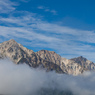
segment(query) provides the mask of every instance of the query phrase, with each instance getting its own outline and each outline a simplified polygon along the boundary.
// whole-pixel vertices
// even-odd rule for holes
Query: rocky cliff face
[[[17,64],[21,63],[25,63],[32,67],[37,68],[35,67],[42,66],[40,67],[45,68],[48,70],[46,71],[55,70],[57,72],[62,73],[60,72],[64,73],[63,72],[60,67],[61,66],[57,66],[59,65],[52,63],[54,62],[50,62],[47,60],[42,59],[37,53],[33,52],[33,50],[30,50],[24,47],[20,44],[18,44],[15,40],[11,39],[13,40],[6,41],[0,44],[0,57],[2,58],[6,57],[10,58],[13,62]]]
[[[95,70],[95,64],[92,62],[81,56],[76,58],[70,59],[70,62],[71,60],[73,64],[76,63],[81,67],[77,68],[79,69],[80,73],[84,73],[82,72],[87,71]],[[75,66],[75,68],[76,68],[76,67]]]
[[[42,68],[46,68],[47,72],[48,71],[54,70],[59,73],[64,73],[76,75],[83,73],[84,71],[95,70],[95,64],[92,62],[81,56],[76,58],[70,59],[63,58],[59,55],[54,52],[55,51],[41,50],[39,51],[35,53],[35,52],[32,51],[34,50],[30,50],[24,47],[20,44],[16,42],[16,41],[12,39],[13,40],[6,41],[0,44],[0,59],[3,58],[7,57],[10,58],[13,62],[17,64],[24,63],[28,64],[30,66],[35,68],[41,66]]]
[[[70,59],[63,58],[59,55],[52,51],[42,50],[40,51],[38,51],[37,54],[42,58],[45,60],[52,62],[60,66],[60,67],[63,71],[64,72],[68,74],[78,75],[79,74],[84,73],[82,72],[87,71],[94,70],[95,68],[95,64],[92,62],[81,56],[76,58]]]
[[[39,50],[41,51],[36,52],[41,58],[50,62],[52,62],[58,65],[60,65],[61,57],[61,56],[57,54],[53,51],[43,50]]]
[[[64,61],[62,60],[61,66],[60,66],[62,70],[64,70],[69,74],[71,74],[76,75],[81,74],[85,71],[87,71],[94,70],[95,66],[95,64],[92,62],[83,57],[78,57],[76,58],[71,59]]]

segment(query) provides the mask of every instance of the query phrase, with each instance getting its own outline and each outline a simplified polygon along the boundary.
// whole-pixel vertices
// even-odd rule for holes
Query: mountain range
[[[57,73],[61,73],[70,74],[77,75],[81,74],[86,71],[88,71],[95,70],[95,63],[92,62],[83,57],[82,56],[70,59],[67,59],[62,57],[53,51],[43,50],[37,51],[39,52],[35,52],[32,50],[30,50],[20,44],[15,41],[16,40],[11,39],[11,40],[3,42],[4,43],[0,43],[0,59],[8,58],[12,60],[15,64],[20,64],[25,63],[31,67],[35,68],[39,67],[43,69],[44,67],[46,70],[47,71],[51,71],[55,70]]]

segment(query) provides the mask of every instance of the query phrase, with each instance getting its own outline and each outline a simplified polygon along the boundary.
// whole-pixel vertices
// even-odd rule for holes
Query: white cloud
[[[53,15],[57,15],[57,11],[55,10],[51,10],[50,8],[43,6],[39,6],[36,8],[43,10],[43,11],[52,13]]]
[[[51,10],[51,14],[52,13],[55,15],[57,15],[57,11],[53,10]]]
[[[7,13],[12,11],[16,9],[15,8],[14,6],[18,5],[17,4],[12,2],[9,0],[0,0],[0,13]]]
[[[45,9],[43,8],[45,7],[41,6],[36,7],[39,9]]]
[[[63,56],[63,57],[70,58],[82,55],[83,56],[87,58],[92,61],[95,61],[94,58],[94,53],[95,51],[94,46],[90,45],[90,44],[95,43],[94,39],[94,35],[95,35],[94,31],[86,31],[82,30],[74,29],[67,27],[58,25],[53,23],[49,23],[44,21],[40,18],[39,18],[34,15],[25,14],[27,15],[23,16],[15,17],[4,18],[0,18],[0,21],[7,24],[7,26],[0,26],[0,31],[1,29],[0,35],[8,39],[14,38],[12,39],[18,40],[18,42],[26,46],[26,45],[30,47],[30,46],[38,48],[38,47],[43,49],[44,48],[49,48],[54,50],[59,54]],[[19,38],[20,39],[27,39],[25,40],[20,42]],[[88,43],[90,43],[89,44],[85,44],[85,42]],[[31,42],[28,42],[29,41]]]
[[[4,60],[0,60],[0,94],[4,94],[17,95],[31,95],[29,94],[36,95],[41,95],[43,94],[39,94],[43,92],[42,89],[51,90],[49,91],[47,92],[46,90],[45,95],[47,95],[52,91],[53,94],[55,91],[55,90],[60,92],[61,93],[66,90],[71,91],[72,94],[73,92],[73,95],[94,95],[95,93],[95,72],[86,72],[82,75],[76,76],[62,74],[58,74],[54,72],[45,72],[45,70],[37,69],[30,68],[29,66],[24,63],[25,64],[21,64],[17,65],[12,62],[8,59],[2,59]],[[55,95],[60,95],[57,93],[55,93]]]

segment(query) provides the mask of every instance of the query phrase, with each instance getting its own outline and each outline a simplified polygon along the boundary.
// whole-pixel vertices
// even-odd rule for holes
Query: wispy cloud
[[[57,11],[55,10],[53,10],[47,7],[43,6],[39,6],[36,8],[43,10],[43,11],[52,13],[53,15],[57,15]]]
[[[82,55],[94,61],[94,55],[95,49],[94,51],[94,46],[90,45],[91,43],[95,43],[94,40],[94,35],[95,35],[94,31],[86,31],[74,29],[67,27],[61,26],[53,23],[49,23],[45,21],[43,21],[39,18],[37,18],[34,16],[29,16],[25,15],[27,16],[16,17],[2,18],[0,20],[2,23],[7,23],[7,26],[0,26],[1,33],[0,34],[0,35],[5,37],[9,39],[9,38],[22,39],[26,39],[26,41],[22,42],[23,45],[32,46],[32,47],[49,48],[54,49],[56,52],[64,56],[65,57],[69,58]],[[33,42],[27,42],[27,40],[32,41]],[[93,40],[88,40],[88,38],[92,39]],[[85,44],[85,42],[88,43],[90,44]],[[21,44],[20,40],[19,41]]]
[[[45,7],[41,6],[36,7],[39,9],[45,9],[43,8]]]
[[[26,3],[30,1],[31,0],[19,0]]]
[[[14,3],[9,0],[0,0],[0,13],[7,13],[12,11],[15,10],[15,7],[13,7],[17,5],[16,2]]]
[[[51,14],[52,13],[55,15],[57,15],[57,11],[53,10],[51,10]]]

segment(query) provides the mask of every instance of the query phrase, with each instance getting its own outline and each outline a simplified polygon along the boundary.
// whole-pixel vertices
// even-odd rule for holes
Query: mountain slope
[[[53,51],[43,50],[39,50],[41,51],[36,52],[41,58],[50,62],[52,62],[58,65],[60,65],[61,57],[61,56],[57,54]]]
[[[7,57],[11,59],[14,63],[18,64],[21,63],[25,63],[32,67],[36,68],[37,67],[41,65],[42,67],[47,69],[47,71],[54,70],[56,70],[56,72],[63,72],[60,67],[61,66],[59,66],[56,64],[55,64],[52,62],[47,61],[41,58],[37,53],[33,52],[33,50],[30,50],[24,47],[20,44],[18,44],[15,40],[11,39],[12,40],[6,41],[0,44],[0,55],[4,56],[2,57]]]
[[[16,40],[10,39],[12,40],[6,41],[0,44],[0,59],[7,57],[11,59],[14,63],[18,64],[23,63],[25,63],[32,67],[36,68],[40,66],[42,68],[46,68],[47,71],[51,71],[54,70],[59,73],[64,73],[76,75],[83,73],[85,71],[95,70],[95,64],[92,62],[81,56],[76,58],[70,59],[63,58],[59,55],[53,51],[43,50],[41,50],[35,53],[35,52],[32,51],[34,50],[30,50],[24,47],[20,44],[15,41]]]
[[[87,71],[94,70],[95,66],[95,64],[92,62],[81,56],[76,58],[70,59],[63,58],[59,55],[52,51],[45,50],[41,50],[37,52],[38,55],[45,60],[52,62],[60,66],[60,67],[63,71],[64,72],[68,74],[78,75],[79,74],[84,73],[82,72]]]
[[[95,64],[92,62],[81,56],[76,58],[70,59],[71,60],[77,63],[81,66],[83,70],[91,70],[95,69]]]

